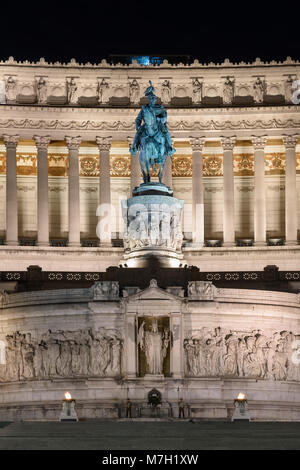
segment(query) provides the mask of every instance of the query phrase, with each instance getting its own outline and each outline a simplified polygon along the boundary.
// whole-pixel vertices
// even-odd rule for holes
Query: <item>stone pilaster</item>
[[[18,215],[17,192],[17,178],[16,155],[16,151],[19,139],[19,135],[3,135],[3,138],[6,149],[6,245],[18,245]]]
[[[297,231],[298,227],[297,222],[298,219],[297,214],[297,199],[296,176],[296,146],[299,137],[296,135],[287,135],[282,137],[286,150],[285,182],[285,233],[286,245],[294,245],[298,243],[297,238]]]
[[[205,143],[205,137],[199,138],[190,138],[190,144],[192,148],[192,239],[193,243],[201,247],[204,243],[204,196],[203,173],[203,161],[202,150]]]
[[[35,143],[37,148],[37,242],[38,246],[49,246],[49,216],[48,193],[48,147],[51,139],[50,136],[34,136]]]
[[[264,153],[267,140],[267,136],[252,136],[252,142],[254,149],[254,244],[257,246],[262,246],[266,245],[266,204],[265,181],[265,166]]]
[[[69,216],[68,218],[69,222],[69,246],[73,247],[80,246],[80,198],[79,175],[79,149],[81,141],[81,136],[74,137],[70,137],[66,136],[65,139],[69,152],[69,173],[68,186],[69,206],[68,210]]]
[[[134,156],[131,155],[131,168],[130,189],[130,193],[132,196],[132,192],[134,188],[140,185],[141,181],[141,171],[139,161],[139,155],[138,153]],[[128,136],[127,140],[129,145],[129,148],[131,148],[133,143],[133,138]]]
[[[100,168],[99,189],[99,206],[96,214],[99,216],[99,220],[97,228],[97,235],[99,236],[101,245],[111,245],[111,197],[110,174],[110,151],[112,139],[111,137],[96,137],[96,141],[99,149],[99,164]]]
[[[233,156],[233,149],[236,141],[236,137],[232,136],[233,137],[221,137],[221,142],[223,149],[223,219],[223,246],[233,246],[235,243],[235,231],[234,208],[234,179]]]

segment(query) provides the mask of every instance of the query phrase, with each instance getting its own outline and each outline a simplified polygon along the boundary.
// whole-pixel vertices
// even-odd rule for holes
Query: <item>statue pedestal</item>
[[[166,186],[160,183],[145,183],[134,189],[133,194],[139,194],[122,202],[122,211],[125,224],[124,241],[125,252],[121,265],[125,267],[145,267],[154,261],[164,267],[180,267],[188,265],[183,258],[181,251],[182,243],[182,223],[183,201],[171,196],[172,190]]]

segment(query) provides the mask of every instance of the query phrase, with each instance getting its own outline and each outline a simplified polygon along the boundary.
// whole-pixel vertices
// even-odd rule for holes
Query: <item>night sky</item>
[[[134,2],[109,0],[94,2],[85,1],[69,2],[64,1],[42,2],[30,6],[29,2],[14,2],[10,0],[1,9],[0,46],[0,59],[4,60],[11,56],[18,60],[37,60],[42,57],[49,61],[68,61],[74,57],[77,61],[97,63],[113,54],[145,55],[186,54],[203,62],[219,62],[227,58],[233,61],[251,61],[258,57],[264,60],[283,60],[288,56],[300,60],[300,22],[299,7],[294,7],[289,3],[273,3],[263,9],[264,2],[223,2],[221,7],[214,1],[181,2],[145,1]],[[209,3],[208,8],[203,3]]]

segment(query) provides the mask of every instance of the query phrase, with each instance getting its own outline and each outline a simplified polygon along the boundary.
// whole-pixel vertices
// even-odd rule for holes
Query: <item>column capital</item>
[[[295,149],[296,146],[298,141],[299,137],[298,135],[284,135],[283,137],[282,135],[283,142],[287,150],[288,149]]]
[[[50,142],[51,141],[51,137],[49,136],[33,136],[37,149],[47,150]]]
[[[253,148],[254,146],[254,150],[264,150],[265,148],[268,137],[266,136],[253,136],[251,137]]]
[[[134,137],[129,136],[128,135],[127,140],[129,147],[130,148],[132,147],[134,139]]]
[[[224,151],[232,151],[235,145],[236,141],[236,136],[225,137],[221,136],[220,138],[221,144],[223,148]]]
[[[66,145],[67,143],[68,150],[78,150],[80,146],[82,138],[79,136],[74,137],[66,136],[65,139]]]
[[[206,138],[204,137],[195,137],[197,138],[190,137],[189,141],[193,152],[195,151],[199,151],[201,152],[206,140]]]
[[[96,142],[100,151],[110,151],[112,141],[112,137],[101,137],[97,136],[96,138]]]
[[[8,135],[6,133],[3,137],[4,143],[6,147],[6,149],[10,148],[12,149],[16,149],[20,136],[18,135]]]

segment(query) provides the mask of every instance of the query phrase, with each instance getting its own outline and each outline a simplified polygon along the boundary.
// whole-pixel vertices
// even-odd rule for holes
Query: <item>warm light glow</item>
[[[238,395],[237,400],[245,400],[246,396],[245,394],[240,392]]]
[[[68,392],[67,392],[63,395],[65,396],[65,400],[69,400],[68,401],[72,400],[72,395]]]

